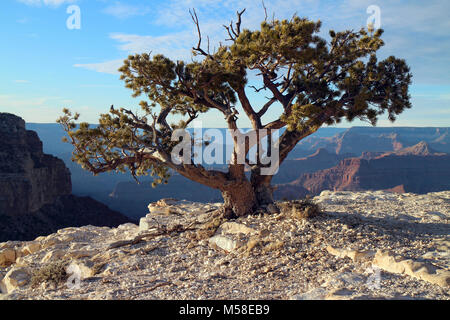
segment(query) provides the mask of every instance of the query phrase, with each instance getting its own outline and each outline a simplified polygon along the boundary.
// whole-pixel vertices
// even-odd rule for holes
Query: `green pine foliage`
[[[380,61],[375,53],[384,45],[382,38],[383,30],[363,29],[358,31],[348,30],[337,32],[330,29],[327,39],[319,36],[321,22],[295,16],[289,20],[263,21],[259,30],[241,29],[240,23],[243,12],[238,13],[238,23],[227,28],[230,38],[215,51],[203,50],[200,45],[202,37],[197,17],[194,10],[193,18],[199,30],[199,44],[192,49],[197,58],[192,61],[174,61],[160,54],[140,54],[130,55],[119,70],[126,87],[132,91],[133,97],[140,97],[141,114],[122,108],[111,107],[110,113],[100,115],[98,128],[85,123],[75,124],[80,115],[65,109],[63,116],[58,120],[68,134],[68,142],[74,145],[73,160],[95,174],[113,170],[123,172],[129,169],[134,176],[150,174],[159,178],[154,183],[168,182],[169,168],[206,185],[209,177],[200,166],[182,166],[174,164],[169,157],[175,143],[169,140],[174,129],[185,128],[202,113],[208,112],[212,109],[220,111],[228,128],[237,128],[236,121],[238,116],[248,116],[254,129],[279,129],[286,126],[287,130],[281,137],[281,161],[299,140],[315,132],[320,126],[336,124],[345,119],[349,121],[359,119],[375,125],[379,117],[385,113],[392,122],[406,109],[410,108],[409,86],[411,82],[411,73],[405,61],[392,56]],[[245,92],[252,90],[264,90],[269,96],[265,106],[253,106]],[[270,108],[281,108],[282,116],[264,125],[261,118]],[[261,81],[261,88],[249,88],[248,83],[248,73],[256,70]],[[168,123],[173,115],[183,119],[176,123]],[[235,109],[240,104],[245,114],[238,114]]]

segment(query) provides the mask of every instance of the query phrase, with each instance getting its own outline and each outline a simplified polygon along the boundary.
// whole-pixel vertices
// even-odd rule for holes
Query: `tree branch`
[[[262,128],[261,121],[261,120],[258,114],[256,113],[251,105],[249,100],[245,92],[245,88],[244,86],[240,86],[237,90],[238,97],[241,103],[242,107],[246,114],[249,118],[252,124],[253,129],[258,129]]]
[[[214,57],[210,54],[204,51],[201,47],[202,38],[201,31],[199,23],[199,20],[196,13],[195,9],[192,10],[192,12],[189,8],[189,12],[193,21],[196,26],[198,34],[198,38],[199,38],[197,46],[192,48],[195,51],[199,53],[204,56],[211,58],[213,61],[214,59]],[[208,39],[208,51],[209,49],[209,37]]]
[[[230,38],[225,40],[231,41],[235,41],[240,34],[241,30],[241,24],[242,20],[241,18],[242,14],[246,11],[245,7],[241,12],[237,11],[237,21],[235,25],[236,29],[234,29],[233,25],[233,21],[231,21],[229,26],[224,25],[225,30],[226,29],[229,36],[229,37]]]
[[[260,118],[261,117],[265,114],[272,104],[276,102],[278,100],[274,97],[272,97],[268,102],[264,104],[264,105],[261,109],[257,114]]]

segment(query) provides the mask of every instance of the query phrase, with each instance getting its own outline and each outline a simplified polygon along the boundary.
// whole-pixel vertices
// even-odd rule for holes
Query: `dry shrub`
[[[203,226],[199,229],[192,235],[189,237],[193,240],[200,240],[207,239],[211,237],[215,234],[217,230],[225,220],[222,215],[219,215],[212,217],[209,221],[202,225]]]
[[[256,238],[252,238],[247,242],[246,251],[249,253],[256,247],[261,245],[262,243],[261,239],[258,237],[254,237]]]
[[[63,261],[59,261],[51,263],[45,265],[32,273],[31,284],[34,287],[38,286],[43,283],[48,284],[52,284],[56,286],[61,283],[66,281],[69,278],[66,272],[67,262]]]
[[[267,245],[264,248],[264,252],[278,251],[283,248],[284,244],[284,242],[282,241],[277,241],[275,242],[271,242]]]
[[[306,199],[288,201],[280,204],[283,213],[292,215],[291,217],[301,220],[306,219],[310,219],[318,216],[323,213],[319,205],[315,203],[309,198],[304,198]]]
[[[248,257],[253,254],[260,254],[260,252],[255,252],[256,248],[261,248],[269,241],[264,240],[259,236],[254,236],[256,237],[251,237],[246,244],[246,245],[238,249],[242,254],[244,257]]]
[[[282,241],[271,241],[267,239],[262,239],[261,237],[257,236],[258,237],[251,238],[247,243],[247,244],[242,250],[245,256],[250,256],[254,250],[254,249],[259,248],[261,249],[263,253],[273,252],[277,252],[283,248],[285,243]]]

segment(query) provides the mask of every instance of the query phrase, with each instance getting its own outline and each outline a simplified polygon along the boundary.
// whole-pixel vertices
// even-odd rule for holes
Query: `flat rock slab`
[[[386,271],[399,274],[403,274],[438,285],[446,288],[450,287],[450,270],[441,269],[431,264],[404,258],[389,251],[378,251],[375,256],[373,263],[376,266]]]
[[[257,233],[258,232],[254,229],[249,227],[243,224],[235,222],[224,222],[220,227],[218,231],[218,232],[232,234],[236,234],[253,235]]]
[[[220,235],[215,235],[217,236],[214,236],[209,239],[209,243],[218,247],[228,252],[230,252],[242,246],[244,244],[238,240],[234,240],[228,237]]]
[[[62,229],[51,235],[39,237],[33,241],[0,243],[0,299],[191,299],[198,300],[235,298],[240,299],[431,299],[448,300],[449,244],[449,226],[445,217],[450,217],[450,192],[429,193],[425,195],[399,194],[384,192],[335,192],[327,191],[312,200],[321,204],[325,212],[318,217],[300,220],[285,213],[246,216],[216,226],[214,215],[220,204],[208,204],[166,199],[150,206],[155,210],[142,219],[140,226],[128,223],[115,228],[88,226]],[[80,289],[72,290],[62,283],[55,289],[49,290],[44,286],[30,287],[29,271],[40,269],[48,264],[63,261],[73,266],[71,276],[78,274],[80,278]],[[183,231],[146,237],[154,231],[179,225],[192,228]]]

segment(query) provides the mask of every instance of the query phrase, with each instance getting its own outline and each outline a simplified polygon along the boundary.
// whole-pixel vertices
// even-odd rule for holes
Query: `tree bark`
[[[272,177],[268,176],[259,176],[263,178],[252,181],[244,180],[237,183],[230,184],[227,188],[221,190],[224,201],[223,209],[224,217],[229,219],[252,214],[258,211],[258,209],[266,209],[267,205],[274,203],[273,194],[273,188],[270,183]]]
[[[269,182],[267,185],[266,183],[262,183],[254,186],[255,195],[257,200],[258,207],[265,206],[269,204],[273,204],[274,203],[273,194],[274,189]]]
[[[270,204],[274,202],[273,195],[274,188],[271,185],[271,181],[274,176],[264,175],[259,174],[260,168],[256,169],[258,170],[252,172],[251,177],[251,183],[256,196],[257,202],[259,207]]]
[[[223,209],[225,218],[233,218],[247,215],[252,214],[257,207],[256,195],[249,181],[244,180],[239,182],[231,184],[225,188],[221,190],[224,201]]]

